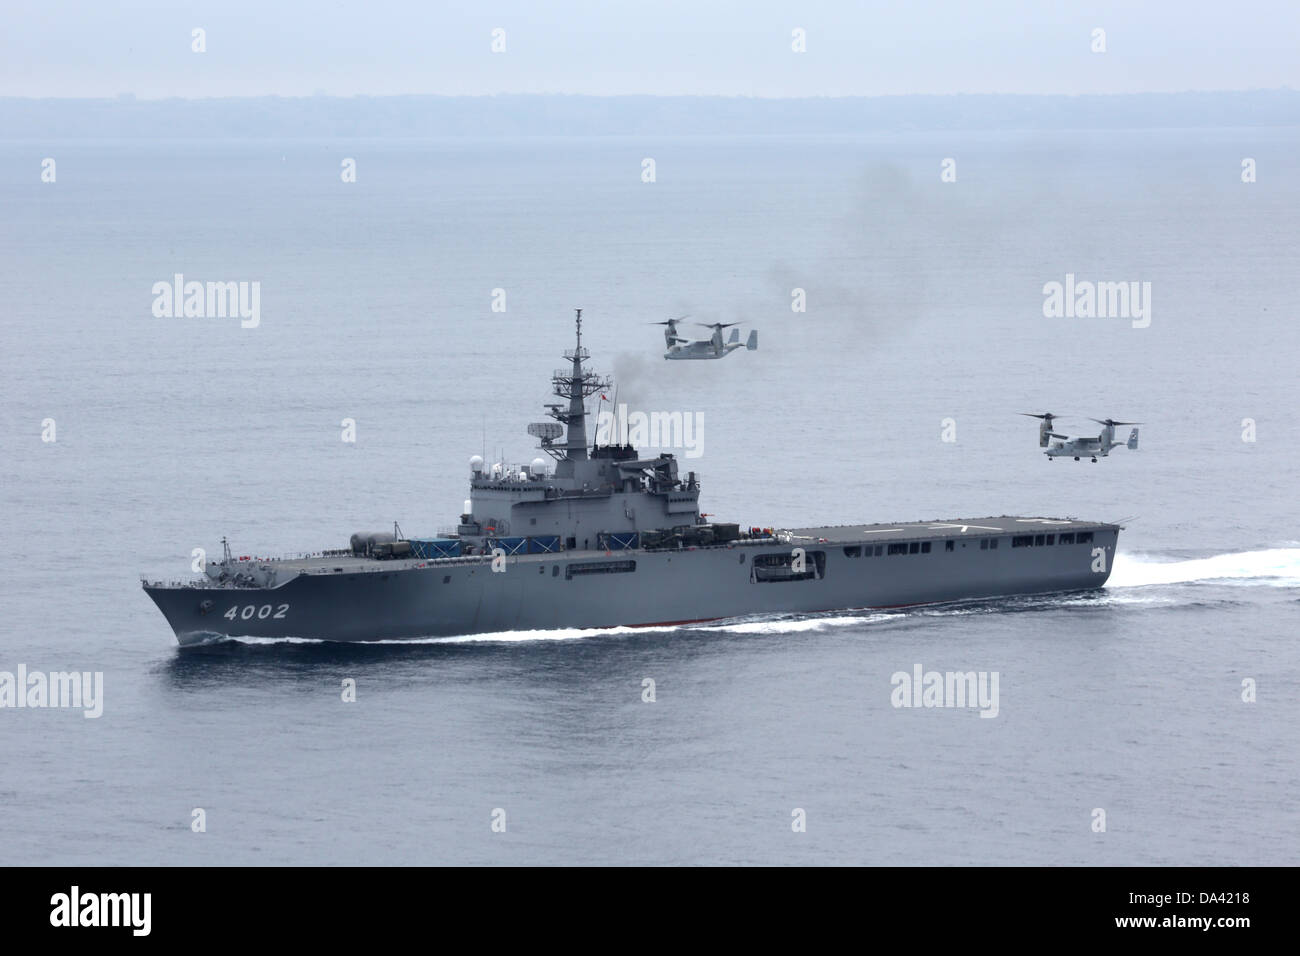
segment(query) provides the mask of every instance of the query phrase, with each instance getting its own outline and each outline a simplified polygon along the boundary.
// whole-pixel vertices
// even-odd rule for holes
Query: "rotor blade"
[[[1026,417],[1032,417],[1049,421],[1059,417],[1050,413],[1037,414],[1033,413],[1017,413]]]
[[[738,322],[734,322],[730,323],[714,323],[710,324],[706,323],[695,323],[696,325],[707,328],[724,328],[741,324]]]

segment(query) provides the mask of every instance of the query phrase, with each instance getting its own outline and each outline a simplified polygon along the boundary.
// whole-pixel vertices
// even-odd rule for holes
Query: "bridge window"
[[[907,549],[908,547],[906,543],[897,543],[888,545],[887,552],[890,555],[894,555],[907,554]]]
[[[854,558],[862,556],[862,548],[859,544],[855,546],[847,546],[843,548],[845,556]]]
[[[1063,533],[1059,536],[1060,540],[1060,544],[1073,544],[1075,541],[1075,537],[1074,533]]]
[[[1012,548],[1023,547],[1029,547],[1033,546],[1033,536],[1031,535],[1012,536]]]
[[[931,553],[931,542],[927,541],[921,543],[921,553]]]
[[[1045,537],[1043,534],[1035,535],[1034,542],[1034,546],[1043,546],[1045,543]]]
[[[919,548],[920,546],[918,542],[912,542],[909,547],[909,553],[914,554],[919,553]]]
[[[998,548],[999,540],[1000,539],[994,538],[990,540],[990,549],[996,550]]]
[[[1093,532],[1079,532],[1076,537],[1076,542],[1081,544],[1093,542]]]

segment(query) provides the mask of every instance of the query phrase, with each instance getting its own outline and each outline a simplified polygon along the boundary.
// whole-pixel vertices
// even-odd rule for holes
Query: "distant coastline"
[[[207,140],[366,137],[425,139],[433,137],[799,135],[867,133],[877,131],[1203,128],[1300,126],[1300,91],[1279,89],[1251,91],[1120,94],[1067,96],[978,94],[776,99],[733,97],[530,95],[459,96],[257,97],[190,99],[137,99],[129,94],[104,99],[0,98],[0,140],[150,138]]]

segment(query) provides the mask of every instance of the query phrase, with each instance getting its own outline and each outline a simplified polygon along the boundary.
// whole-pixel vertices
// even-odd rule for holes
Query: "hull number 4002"
[[[243,620],[258,619],[284,619],[290,606],[287,602],[277,606],[269,604],[259,606],[255,605],[233,606],[222,616],[230,620],[239,619]]]

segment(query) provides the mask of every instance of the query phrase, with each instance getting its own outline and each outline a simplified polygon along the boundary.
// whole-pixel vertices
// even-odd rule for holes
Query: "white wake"
[[[1107,588],[1120,588],[1178,584],[1205,581],[1227,581],[1283,587],[1300,587],[1300,548],[1278,548],[1264,550],[1230,553],[1190,560],[1165,560],[1154,556],[1121,552],[1115,557],[1112,572],[1107,583]]]

